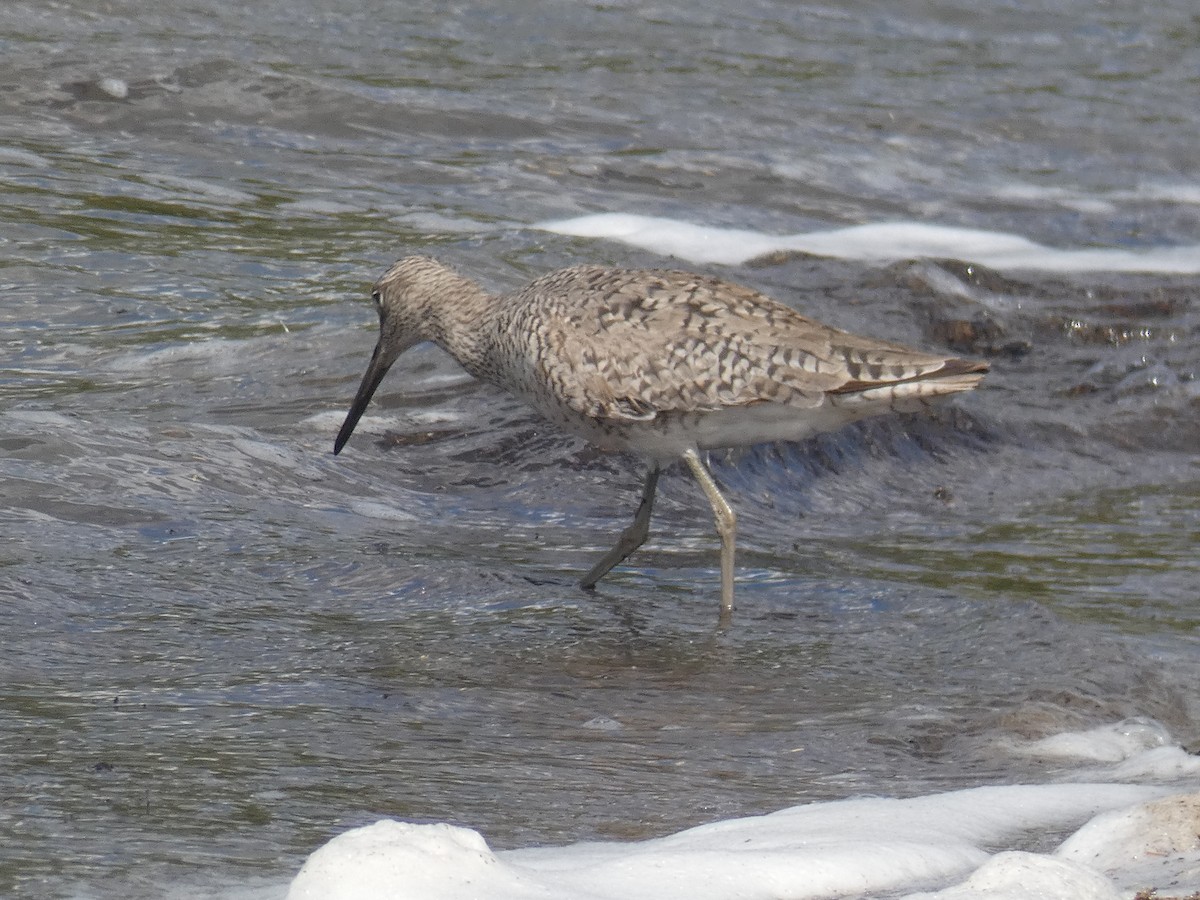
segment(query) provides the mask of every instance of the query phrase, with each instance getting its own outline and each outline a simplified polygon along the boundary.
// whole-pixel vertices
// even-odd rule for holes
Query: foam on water
[[[1114,725],[1103,726],[1084,732],[1058,734],[1030,742],[1018,750],[1033,756],[1048,758],[1064,758],[1114,763],[1131,759],[1140,751],[1162,746],[1170,739],[1165,729],[1157,723],[1141,720],[1132,720]]]
[[[1070,272],[1092,271],[1185,274],[1200,274],[1200,244],[1135,250],[1112,248],[1059,249],[1045,246],[1015,234],[909,222],[880,223],[799,234],[777,236],[749,230],[710,227],[667,218],[618,213],[605,213],[539,223],[532,227],[559,234],[617,241],[696,263],[740,264],[773,252],[799,252],[817,256],[877,262],[926,257],[962,259],[996,268]]]
[[[953,900],[957,898],[1111,900],[1137,888],[1169,885],[1183,893],[1200,888],[1200,794],[1192,793],[1200,776],[1200,759],[1175,746],[1145,750],[1145,732],[1123,744],[1116,738],[1132,730],[1127,722],[1059,737],[1083,761],[1110,757],[1118,745],[1140,772],[1139,783],[1094,782],[981,787],[908,799],[860,798],[798,806],[767,815],[716,822],[662,838],[633,843],[586,843],[563,847],[493,851],[477,831],[448,824],[416,824],[386,820],[341,834],[312,855],[290,886],[288,900],[413,896],[441,900],[486,896],[498,900],[538,900],[542,898],[722,900],[728,898],[871,896],[881,892],[934,891],[907,895],[912,900]],[[1080,826],[1073,836],[1049,854],[1025,849],[1045,834]],[[1161,725],[1143,723],[1157,733]]]

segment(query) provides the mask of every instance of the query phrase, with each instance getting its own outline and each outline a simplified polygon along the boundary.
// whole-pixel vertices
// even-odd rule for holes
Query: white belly
[[[600,421],[577,416],[549,415],[556,423],[606,449],[625,451],[664,462],[679,458],[688,448],[700,450],[744,446],[776,441],[801,441],[823,432],[834,431],[861,417],[861,411],[832,406],[827,402],[816,408],[802,408],[769,403],[727,408],[712,412],[675,414],[644,421],[610,420]]]

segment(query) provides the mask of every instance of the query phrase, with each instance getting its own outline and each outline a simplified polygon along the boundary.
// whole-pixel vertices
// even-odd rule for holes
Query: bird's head
[[[413,256],[398,261],[374,284],[371,296],[379,317],[380,331],[379,338],[350,409],[335,441],[334,454],[339,453],[353,432],[376,390],[391,367],[404,351],[425,340],[440,340],[442,331],[436,297],[447,283],[461,278],[431,257]]]

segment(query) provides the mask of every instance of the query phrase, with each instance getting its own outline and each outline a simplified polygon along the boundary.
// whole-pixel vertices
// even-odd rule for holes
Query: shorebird
[[[721,544],[721,621],[729,621],[733,605],[736,517],[700,455],[705,450],[783,440],[801,440],[873,414],[923,407],[930,399],[972,389],[988,370],[987,363],[920,352],[894,343],[856,335],[816,322],[755,290],[711,276],[668,270],[640,270],[581,265],[549,273],[512,293],[495,295],[430,257],[414,256],[397,261],[375,284],[372,293],[381,333],[359,388],[334,444],[335,455],[343,449],[384,376],[402,353],[419,342],[434,341],[472,375],[496,385],[528,403],[551,422],[606,449],[628,451],[648,461],[649,467],[634,521],[580,582],[588,590],[645,542],[661,468],[681,458],[701,486],[712,508]]]

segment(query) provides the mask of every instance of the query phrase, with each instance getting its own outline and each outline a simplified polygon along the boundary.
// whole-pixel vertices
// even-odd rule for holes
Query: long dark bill
[[[382,340],[376,346],[357,393],[346,418],[336,438],[333,451],[335,455],[340,452],[350,437],[379,385],[390,368],[391,362],[384,362],[381,351]]]

